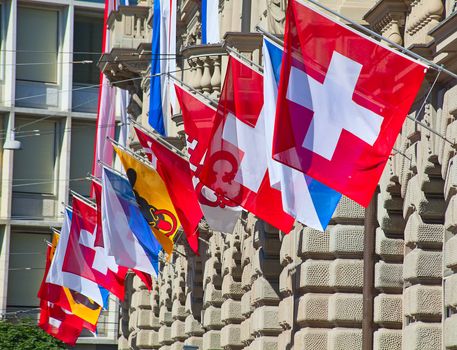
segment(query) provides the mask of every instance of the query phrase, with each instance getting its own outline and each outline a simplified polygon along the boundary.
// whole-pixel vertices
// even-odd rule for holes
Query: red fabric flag
[[[40,305],[40,318],[38,324],[38,326],[52,336],[60,340],[69,345],[75,345],[76,342],[83,328],[83,322],[80,318],[69,313],[60,307],[45,300],[41,300]]]
[[[137,128],[135,126],[135,130],[142,147],[149,151],[147,154],[151,156],[150,151],[154,154],[157,159],[157,171],[162,178],[165,184],[178,216],[190,247],[198,255],[198,240],[199,234],[198,229],[198,225],[203,216],[198,200],[197,195],[193,187],[191,174],[188,162]]]
[[[88,279],[98,284],[108,290],[115,295],[122,301],[124,298],[124,282],[127,269],[116,264],[113,257],[107,255],[104,247],[95,246],[97,219],[97,209],[75,197],[73,199],[73,213],[69,238],[66,253],[62,269],[67,272],[70,272]]]
[[[359,33],[354,30],[319,13],[310,7],[295,0],[289,0],[286,19],[285,44],[278,98],[273,149],[273,158],[295,168],[352,199],[364,206],[368,205],[382,173],[398,134],[424,79],[426,67],[418,62]]]
[[[255,215],[286,233],[292,229],[294,219],[283,210],[280,190],[271,187],[268,170],[268,152],[266,145],[263,117],[263,76],[235,58],[230,56],[223,88],[220,99],[211,140],[200,176],[201,181],[216,192],[220,196],[227,197]]]
[[[201,208],[207,222],[211,228],[218,231],[232,233],[241,212],[241,207],[226,197],[217,196],[215,192],[206,186],[200,181],[199,176],[202,169],[204,158],[211,140],[211,134],[216,114],[216,109],[205,103],[179,86],[175,84],[176,94],[181,107],[186,134],[187,148],[190,155],[189,162],[194,188],[197,193]]]

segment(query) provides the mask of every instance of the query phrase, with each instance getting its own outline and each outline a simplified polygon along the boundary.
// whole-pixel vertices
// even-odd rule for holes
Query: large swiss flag
[[[273,158],[297,169],[365,206],[369,204],[398,134],[424,79],[426,66],[367,37],[323,15],[297,0],[290,0],[286,16],[285,49],[279,89],[273,149]]]

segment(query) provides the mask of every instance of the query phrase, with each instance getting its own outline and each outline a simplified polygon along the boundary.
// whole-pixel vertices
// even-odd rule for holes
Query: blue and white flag
[[[328,224],[341,197],[341,194],[315,180],[292,168],[273,160],[271,152],[274,129],[278,89],[283,51],[281,47],[264,37],[263,50],[264,80],[264,105],[263,109],[265,124],[265,129],[268,154],[268,167],[271,186],[281,191],[283,208],[285,212],[292,216],[298,221],[312,228],[324,231]]]
[[[220,42],[219,21],[219,0],[202,0],[202,12],[201,16],[202,26],[202,44],[212,44]]]
[[[166,137],[167,121],[166,117],[170,112],[170,106],[175,103],[174,88],[169,79],[167,73],[173,74],[176,70],[176,0],[155,0],[153,10],[153,31],[152,36],[150,82],[150,100],[148,121],[153,128],[162,135]]]
[[[119,175],[104,167],[102,174],[102,217],[103,237],[106,251],[109,255],[113,256],[118,265],[130,268],[144,272],[156,277],[158,272],[158,254],[162,248],[154,236],[149,226],[141,212],[130,184],[127,179]]]

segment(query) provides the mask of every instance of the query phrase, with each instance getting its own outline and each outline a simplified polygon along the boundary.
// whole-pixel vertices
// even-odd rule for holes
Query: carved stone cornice
[[[364,16],[364,20],[368,22],[371,28],[380,34],[394,42],[400,45],[403,44],[403,37],[406,15],[408,8],[404,2],[399,0],[383,0],[376,3]]]

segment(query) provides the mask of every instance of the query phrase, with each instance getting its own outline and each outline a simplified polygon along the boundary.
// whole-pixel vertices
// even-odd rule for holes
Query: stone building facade
[[[366,210],[348,199],[342,199],[325,234],[297,224],[293,232],[286,236],[249,214],[244,214],[232,234],[224,234],[201,227],[200,256],[194,256],[181,239],[171,263],[161,264],[161,272],[152,292],[147,291],[137,277],[130,276],[127,297],[121,308],[119,349],[148,349],[177,350],[191,344],[198,349],[292,350],[403,349],[453,349],[457,347],[457,167],[455,146],[457,139],[457,81],[443,72],[429,72],[426,82],[409,114],[442,136],[437,135],[407,118],[379,185],[379,190],[370,208]],[[453,70],[457,67],[457,6],[454,0],[381,0],[377,1],[325,0],[324,4],[436,63]],[[151,2],[140,3],[138,7],[121,8],[110,16],[113,46],[109,59],[102,58],[100,66],[112,81],[137,78],[124,84],[131,94],[129,112],[147,125],[149,82],[147,78],[151,37]],[[201,45],[200,0],[178,0],[178,66],[184,69],[179,77],[205,95],[218,99],[228,54],[222,45]],[[285,0],[254,1],[220,0],[220,32],[225,43],[257,63],[261,63],[261,37],[255,30],[256,24],[275,34],[283,34]],[[182,117],[176,112],[167,128],[175,143],[183,145]]]

